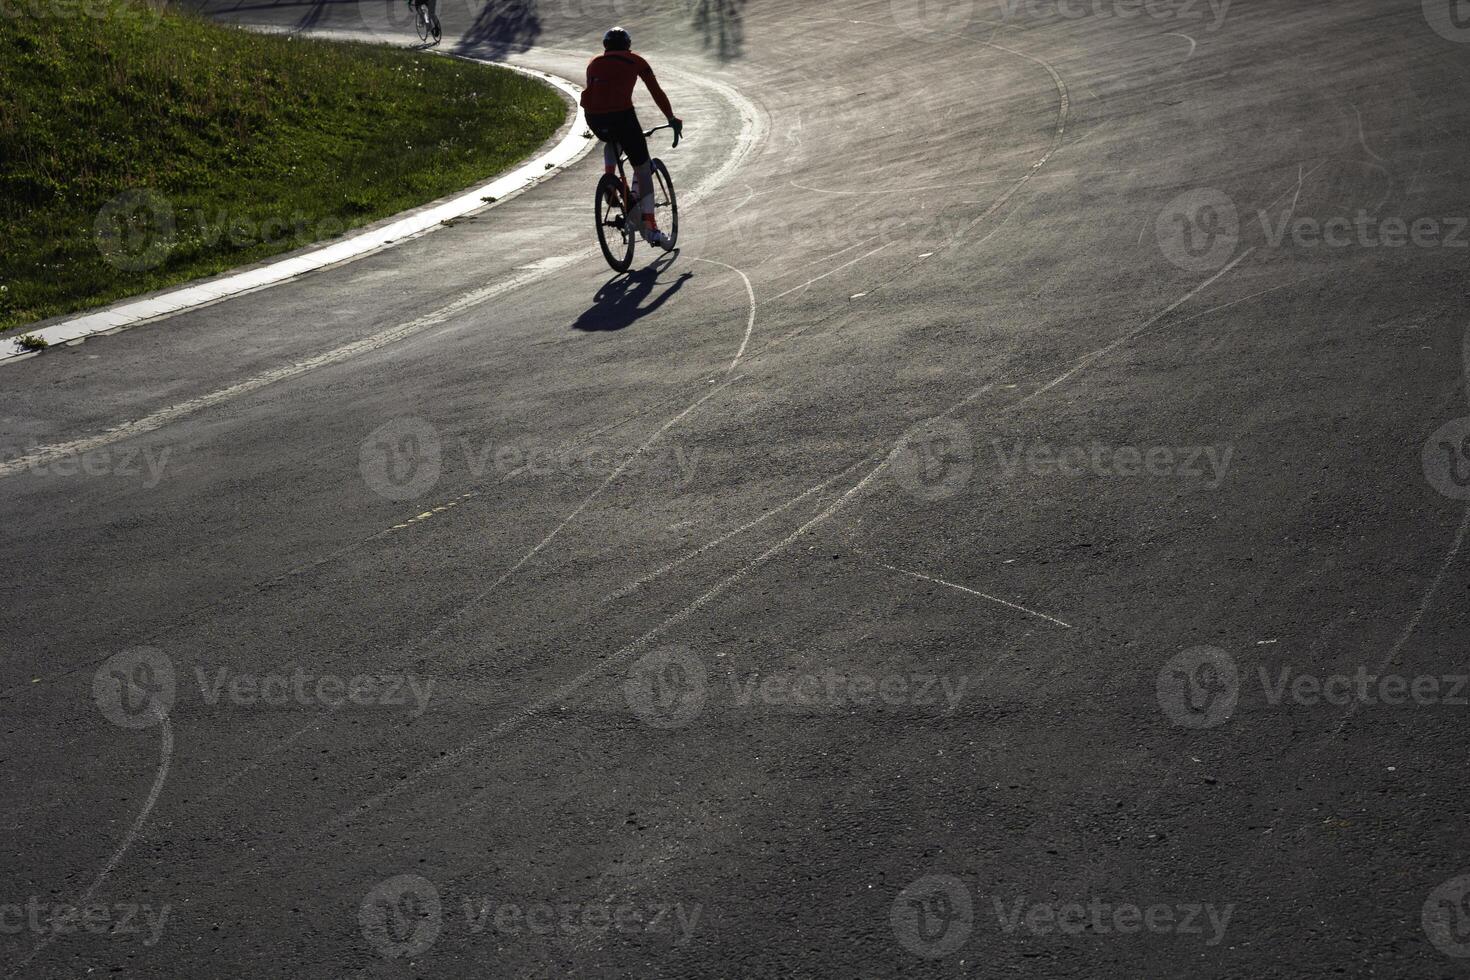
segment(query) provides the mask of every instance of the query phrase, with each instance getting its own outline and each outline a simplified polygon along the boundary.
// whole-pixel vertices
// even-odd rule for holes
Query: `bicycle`
[[[415,25],[420,40],[427,43],[431,35],[435,44],[440,42],[442,35],[442,27],[437,17],[431,14],[428,4],[425,0],[408,0],[409,5],[415,9]]]
[[[599,242],[606,261],[615,272],[624,273],[630,268],[642,218],[636,201],[632,199],[624,168],[626,156],[618,147],[617,174],[604,174],[598,184],[594,206],[594,218]],[[659,158],[652,158],[651,166],[654,189],[656,220],[669,238],[668,251],[676,246],[678,233],[678,206],[673,181],[665,164]],[[645,131],[646,138],[661,130],[674,128],[669,124]],[[672,146],[677,148],[681,137],[676,133]],[[616,239],[610,232],[616,230]]]

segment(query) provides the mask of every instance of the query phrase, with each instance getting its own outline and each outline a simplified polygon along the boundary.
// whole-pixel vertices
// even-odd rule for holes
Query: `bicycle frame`
[[[617,172],[625,193],[631,198],[631,189],[626,176],[625,167],[627,156],[622,146],[618,144]],[[651,136],[661,130],[674,128],[670,123],[650,129],[644,132],[645,139]],[[682,139],[677,133],[670,148],[676,148]],[[650,153],[650,164],[654,158]]]

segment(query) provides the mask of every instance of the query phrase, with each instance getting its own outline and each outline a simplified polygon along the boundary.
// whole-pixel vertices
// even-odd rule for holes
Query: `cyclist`
[[[442,28],[437,13],[438,0],[407,0],[409,8],[416,15],[415,7],[422,6],[427,7],[428,17],[435,44],[438,44],[442,34]]]
[[[668,98],[660,86],[649,63],[631,50],[631,36],[625,28],[615,26],[603,35],[604,53],[590,61],[587,71],[587,86],[580,99],[591,131],[603,142],[606,173],[616,172],[619,146],[635,170],[631,192],[634,199],[639,201],[643,217],[642,236],[651,244],[668,249],[669,239],[657,226],[654,211],[654,190],[648,146],[631,98],[637,81],[640,77],[679,138],[684,124],[673,112]]]

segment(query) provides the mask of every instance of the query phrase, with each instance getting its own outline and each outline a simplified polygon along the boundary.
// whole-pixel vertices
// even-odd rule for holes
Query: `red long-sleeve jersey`
[[[633,108],[632,94],[638,79],[642,79],[658,107],[669,119],[674,116],[669,100],[659,84],[649,63],[634,52],[610,51],[593,59],[587,67],[587,85],[581,97],[582,108],[589,114],[617,112]]]

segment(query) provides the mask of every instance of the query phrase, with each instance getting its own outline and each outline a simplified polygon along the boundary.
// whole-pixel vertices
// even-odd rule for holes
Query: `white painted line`
[[[757,303],[752,284],[746,273],[734,267],[722,262],[700,258],[696,258],[692,261],[719,266],[737,274],[743,282],[748,296],[749,310],[747,326],[739,348],[731,363],[725,372],[724,378],[728,379],[735,370],[744,354],[751,338],[756,319]]]
[[[177,420],[257,390],[391,344],[447,321],[500,295],[546,277],[549,272],[541,270],[524,272],[462,295],[444,306],[414,319],[337,348],[294,363],[282,366],[229,386],[155,411],[144,417],[121,423],[99,433],[65,442],[37,447],[28,454],[0,462],[0,478],[12,476],[54,460],[84,453],[121,440],[154,431]]]
[[[50,345],[64,344],[141,323],[284,282],[321,269],[372,254],[389,246],[438,229],[442,222],[501,204],[566,168],[589,152],[595,141],[584,138],[587,123],[579,104],[581,86],[546,73],[485,59],[467,59],[503,67],[546,82],[571,96],[577,108],[567,135],[547,153],[490,182],[475,187],[438,205],[409,213],[387,225],[365,230],[305,254],[290,255],[258,268],[205,283],[184,286],[147,299],[124,301],[117,305],[32,331],[20,330],[0,346],[0,364],[30,353],[19,346],[18,337],[23,334],[40,337]],[[483,201],[486,196],[496,199],[492,205]]]
[[[789,289],[779,294],[773,298],[773,302],[793,293],[806,288],[817,282],[827,278],[856,264],[892,246],[895,242],[889,242],[868,252],[861,256],[811,279],[800,285]]]
[[[882,568],[916,579],[944,586],[1009,608],[1050,622],[1067,629],[1073,628],[1070,624],[1051,616],[1006,600],[951,582],[919,573],[905,570],[888,564],[879,563]]]

